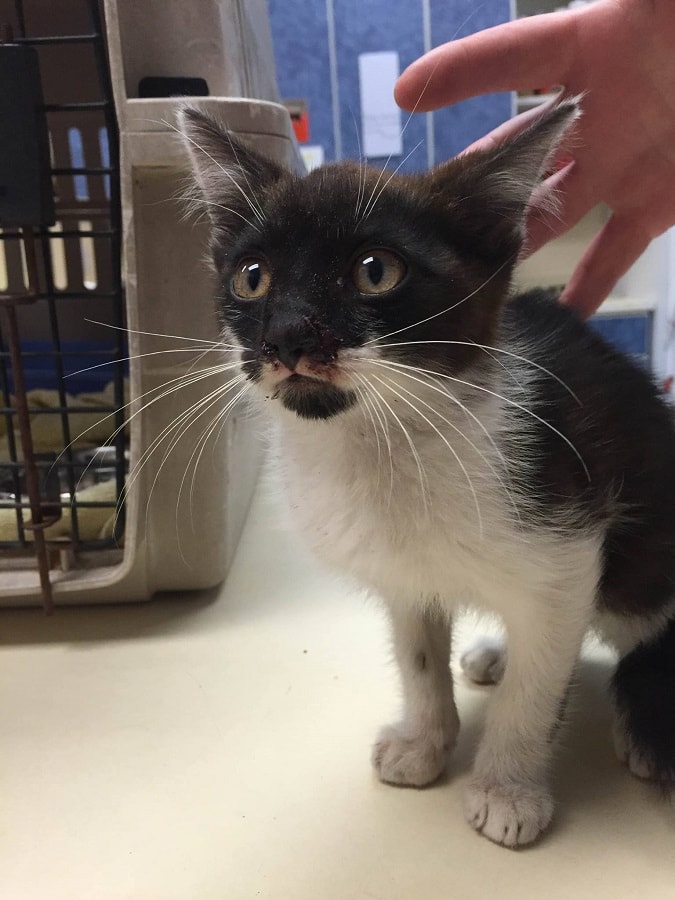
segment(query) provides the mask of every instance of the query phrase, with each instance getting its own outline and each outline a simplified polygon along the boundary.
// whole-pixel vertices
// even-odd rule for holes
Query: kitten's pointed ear
[[[181,109],[177,116],[178,126],[190,158],[195,179],[200,195],[198,206],[204,204],[214,226],[227,233],[239,231],[246,221],[257,227],[261,216],[260,202],[267,188],[283,176],[284,170],[247,146],[208,116],[190,106]]]
[[[527,129],[492,150],[469,153],[448,164],[447,175],[459,195],[457,210],[463,226],[487,243],[486,249],[493,248],[497,254],[518,253],[524,238],[524,225],[526,209],[534,191],[548,171],[552,157],[562,138],[581,113],[577,99],[564,100]],[[551,197],[551,205],[555,207],[555,198]]]

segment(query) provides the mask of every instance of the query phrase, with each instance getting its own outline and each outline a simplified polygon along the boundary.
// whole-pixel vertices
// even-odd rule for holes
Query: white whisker
[[[370,388],[380,401],[387,409],[398,426],[401,430],[410,448],[419,476],[421,491],[421,495],[425,511],[427,514],[429,509],[429,486],[427,477],[419,454],[409,433],[391,406],[380,392],[371,383]]]
[[[387,445],[390,463],[391,464],[393,454],[392,451],[391,439],[386,415],[377,397],[372,394],[371,390],[371,386],[363,375],[355,370],[351,370],[351,374],[359,380],[368,394],[373,404],[373,409],[382,428],[384,438]],[[393,483],[393,469],[391,473]]]
[[[440,394],[446,399],[457,405],[460,410],[478,426],[501,461],[505,471],[509,469],[506,461],[489,431],[473,411],[464,404],[444,385],[433,376],[430,381],[417,378],[409,372],[415,372],[420,374],[434,376],[432,372],[412,366],[406,366],[404,370],[401,364],[392,363],[382,360],[370,360],[372,364],[379,365],[406,376],[411,379],[419,382],[430,389]],[[395,370],[390,366],[396,366]]]
[[[358,147],[359,163],[359,176],[357,197],[354,214],[354,220],[358,223],[361,205],[365,197],[365,192],[367,173],[367,161],[362,152],[359,132],[355,117],[354,119]]]
[[[386,347],[402,347],[418,345],[434,345],[436,344],[475,347],[487,352],[490,351],[501,354],[525,363],[542,372],[560,384],[580,406],[584,406],[582,402],[573,390],[565,382],[549,369],[542,365],[525,357],[510,351],[500,348],[481,344],[471,341],[443,340],[416,340],[411,341],[392,343],[387,343]]]
[[[482,538],[483,531],[482,518],[477,494],[475,488],[466,468],[459,455],[442,432],[434,423],[396,388],[400,388],[392,379],[381,379],[375,375],[375,379],[389,389],[412,409],[418,415],[423,419],[441,439],[453,455],[457,463],[460,467],[466,479],[473,497],[477,515],[479,534]],[[420,398],[403,388],[400,389],[418,401]],[[478,451],[482,457],[484,455]]]
[[[141,471],[161,444],[172,432],[176,432],[170,439],[169,443],[164,452],[164,456],[154,476],[146,504],[146,526],[148,520],[150,504],[157,482],[166,463],[171,454],[180,441],[201,416],[207,413],[234,385],[230,384],[224,388],[219,387],[204,398],[196,403],[164,429],[162,436],[150,453],[145,461],[139,460],[138,471],[134,472],[134,479],[140,477]],[[180,533],[178,517],[180,497],[184,481],[194,454],[195,448],[185,468],[176,502],[176,532],[179,551],[183,560],[187,564],[180,545]],[[133,483],[130,472],[129,490]],[[235,385],[241,379],[234,379]]]
[[[361,383],[362,387],[358,389],[363,401],[367,406],[370,417],[372,422],[377,442],[378,454],[378,487],[380,473],[379,469],[381,460],[380,444],[378,434],[377,421],[382,431],[383,437],[387,447],[390,476],[389,504],[391,503],[394,481],[393,459],[391,442],[386,422],[381,413],[381,407],[378,409],[376,398],[372,395],[370,386],[365,378],[359,373],[352,370],[350,374]]]
[[[423,87],[413,108],[409,114],[401,130],[400,138],[402,138],[406,131],[416,112],[418,107],[422,100],[425,93],[441,62],[440,58],[429,75]],[[369,207],[376,190],[379,186],[380,180],[391,160],[393,154],[390,154],[387,159],[379,175],[372,193],[367,205]],[[481,7],[485,5],[486,0],[482,4],[471,12],[464,20],[456,30],[452,40],[454,40],[461,30]],[[414,149],[415,150],[424,140],[423,138]],[[364,213],[361,220],[366,217]]]
[[[195,446],[186,466],[185,472],[180,485],[176,503],[176,515],[178,515],[178,507],[183,489],[184,482],[195,454],[198,450],[197,458],[194,463],[193,472],[190,485],[189,504],[192,531],[195,532],[194,515],[194,494],[196,474],[204,451],[209,440],[216,428],[220,425],[220,429],[216,438],[217,441],[229,417],[230,412],[236,405],[240,399],[249,389],[250,383],[244,379],[242,388],[231,398],[227,402],[223,409],[219,410]]]
[[[231,214],[235,215],[241,219],[252,228],[256,231],[260,233],[260,228],[248,218],[236,210],[218,203],[203,198],[199,198],[191,196],[185,196],[180,199],[189,204],[202,204],[214,207]]]
[[[174,430],[178,428],[196,412],[202,409],[213,397],[217,397],[225,393],[244,378],[244,374],[240,374],[223,385],[219,385],[211,392],[197,401],[177,416],[157,435],[146,449],[130,474],[130,477],[138,467],[142,467],[153,452]],[[179,388],[175,388],[170,391],[164,393],[150,401],[134,413],[132,417],[146,411],[149,406],[162,399]],[[196,378],[188,383],[193,384],[200,379]]]
[[[137,415],[142,413],[155,403],[160,401],[166,397],[205,378],[221,374],[233,368],[237,368],[242,364],[232,363],[211,367],[188,376],[184,374],[149,390],[127,402],[111,413],[99,419],[72,439],[56,458],[49,469],[50,473],[67,452],[72,448],[90,432],[108,420],[117,418],[121,412],[131,407],[144,398],[154,393],[154,397],[130,415],[115,429],[107,440],[105,445],[111,445],[120,434],[124,431]],[[87,464],[78,480],[78,486],[88,471],[90,466],[94,464],[96,458],[92,457]],[[92,406],[92,415],[96,413],[96,408]]]
[[[380,343],[386,339],[426,323],[453,310],[463,303],[470,299],[480,291],[508,265],[513,262],[515,255],[512,255],[497,268],[489,277],[470,293],[452,305],[425,318],[393,331],[365,342],[365,345]]]
[[[446,374],[420,368],[414,367],[417,371],[432,375],[437,378],[443,378],[487,394],[500,400],[530,416],[559,437],[568,445],[579,461],[589,482],[592,480],[587,467],[579,452],[572,442],[565,435],[544,419],[518,402],[513,400],[483,386]],[[400,363],[390,361],[389,364],[398,368],[413,368]]]
[[[235,146],[228,131],[228,140],[230,147],[248,188],[250,195],[258,210],[260,221],[264,222],[265,215],[261,204],[259,200],[256,196],[248,177],[246,169],[242,164],[240,160]]]
[[[222,165],[206,150],[193,139],[184,133],[172,123],[165,121],[163,124],[172,129],[200,151],[228,178],[241,194],[256,218],[262,224],[264,224],[264,217],[252,200],[233,175]],[[243,176],[246,178],[245,171]]]
[[[453,403],[477,425],[485,436],[492,449],[499,459],[502,465],[505,477],[508,478],[510,474],[510,469],[504,456],[486,427],[475,414],[452,394],[445,386],[437,384],[435,385],[426,379],[420,378],[398,368],[390,368],[385,361],[370,361],[396,374],[404,376],[440,394],[446,399]],[[430,410],[462,437],[483,460],[492,472],[499,483],[512,506],[517,519],[522,524],[519,510],[510,488],[500,473],[490,460],[460,428],[417,395],[411,393],[417,400]],[[398,385],[401,390],[405,390],[402,386]]]
[[[366,219],[373,211],[380,197],[391,181],[414,152],[424,143],[424,138],[417,143],[409,153],[405,156],[383,184],[375,196],[375,189],[369,201],[364,210],[358,224]]]
[[[380,470],[382,458],[381,446],[380,442],[379,435],[373,414],[371,404],[368,396],[363,388],[359,386],[355,386],[356,392],[360,398],[362,403],[364,418],[366,425],[369,419],[373,429],[373,433],[376,441],[377,457],[377,486],[379,486]]]
[[[243,346],[239,346],[225,343],[222,341],[211,341],[201,338],[193,338],[186,336],[152,332],[132,329],[128,327],[112,325],[112,324],[96,320],[85,318],[84,321],[93,324],[108,328],[113,330],[122,331],[126,333],[155,337],[188,341],[197,343],[201,345],[207,345],[219,348],[235,350],[250,349]]]
[[[204,348],[200,347],[174,348],[164,350],[152,351],[120,358],[109,359],[107,361],[63,374],[65,379],[77,375],[92,371],[99,368],[108,367],[112,365],[162,354],[169,353],[196,353],[199,349],[204,351],[199,358],[203,357],[204,353],[217,351],[221,353],[221,348],[218,346]]]
[[[129,474],[120,498],[120,504],[129,494],[134,484],[139,477],[142,471],[156,451],[172,433],[178,431],[178,436],[172,437],[163,459],[155,475],[146,505],[146,521],[152,495],[158,478],[170,453],[187,430],[204,412],[204,407],[209,408],[223,396],[245,378],[245,374],[240,374],[223,385],[220,385],[204,397],[197,401],[172,420],[153,440],[143,453]]]

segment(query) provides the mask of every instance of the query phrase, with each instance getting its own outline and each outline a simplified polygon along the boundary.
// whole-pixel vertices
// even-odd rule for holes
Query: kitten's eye
[[[383,249],[377,249],[360,255],[352,270],[352,277],[355,285],[360,292],[366,294],[380,294],[391,290],[401,282],[406,273],[406,267],[402,260],[391,251]]]
[[[242,299],[251,300],[263,297],[269,289],[271,281],[271,276],[268,266],[264,261],[257,259],[246,259],[240,265],[231,282],[231,288],[234,294]]]

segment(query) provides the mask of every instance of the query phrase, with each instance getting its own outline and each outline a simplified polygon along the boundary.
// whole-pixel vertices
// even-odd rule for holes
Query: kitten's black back
[[[503,325],[507,345],[519,346],[526,357],[551,371],[559,380],[537,371],[537,388],[530,396],[529,408],[569,440],[579,453],[577,457],[551,428],[531,421],[538,447],[532,488],[546,509],[583,504],[582,525],[609,521],[604,548],[604,567],[598,603],[618,613],[655,612],[671,601],[675,587],[675,418],[650,375],[599,336],[547,291],[533,291],[513,299],[505,309]]]

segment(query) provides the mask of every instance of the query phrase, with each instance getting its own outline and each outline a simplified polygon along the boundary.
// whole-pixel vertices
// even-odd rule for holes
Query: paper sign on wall
[[[323,165],[325,158],[324,149],[322,145],[312,145],[306,144],[299,147],[302,159],[308,172]]]
[[[362,131],[361,139],[363,152],[366,157],[385,157],[391,155],[402,155],[401,113],[394,100],[393,92],[395,83],[399,74],[399,58],[397,52],[362,53],[358,57]]]

